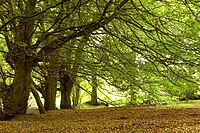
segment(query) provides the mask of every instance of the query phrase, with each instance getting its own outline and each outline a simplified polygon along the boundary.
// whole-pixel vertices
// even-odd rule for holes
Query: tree
[[[1,25],[0,29],[3,36],[4,36],[5,42],[8,48],[6,59],[8,63],[12,66],[15,72],[14,80],[12,84],[9,91],[6,95],[6,98],[4,104],[4,109],[7,114],[12,114],[13,116],[25,114],[26,113],[28,97],[29,97],[29,87],[31,83],[31,73],[34,66],[37,66],[37,63],[43,61],[46,56],[51,52],[61,47],[72,40],[78,37],[86,35],[98,29],[108,23],[115,18],[120,10],[128,1],[124,0],[119,3],[118,2],[114,3],[100,3],[105,5],[99,9],[92,1],[86,1],[85,3],[80,1],[40,1],[36,0],[18,1],[12,0],[14,1],[3,1],[1,4]],[[82,16],[83,12],[88,12],[92,16],[96,17],[96,19],[91,21],[89,20],[83,20]],[[107,14],[108,8],[112,5],[114,9],[111,14]],[[87,8],[88,4],[94,7],[92,11]]]
[[[98,86],[97,83],[97,77],[94,73],[92,76],[92,87],[91,100],[91,105],[98,105],[97,96],[97,89],[98,91],[97,86]]]

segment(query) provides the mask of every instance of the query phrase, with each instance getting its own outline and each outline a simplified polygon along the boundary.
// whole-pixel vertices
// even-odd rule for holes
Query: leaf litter
[[[111,133],[130,133],[134,132],[138,133],[155,132],[170,132],[168,133],[177,132],[200,132],[200,108],[180,108],[168,107],[146,106],[125,106],[123,107],[113,107],[93,109],[80,109],[58,110],[49,111],[45,114],[41,115],[29,115],[19,116],[9,121],[0,121],[0,133],[25,133],[29,132],[36,133],[62,133],[60,132],[69,133],[83,132],[92,133],[100,132]]]

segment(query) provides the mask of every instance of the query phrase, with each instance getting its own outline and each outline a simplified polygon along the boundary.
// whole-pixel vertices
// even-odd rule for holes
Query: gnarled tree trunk
[[[35,30],[34,25],[35,27],[35,17],[28,17],[35,14],[35,9],[37,1],[38,0],[30,0],[24,3],[23,5],[23,2],[19,3],[22,8],[20,8],[22,14],[18,15],[20,16],[24,16],[26,17],[16,18],[13,22],[13,23],[6,27],[4,27],[9,29],[7,33],[4,34],[5,39],[8,47],[9,53],[7,54],[7,58],[6,60],[13,68],[15,72],[14,79],[11,85],[4,90],[3,94],[4,92],[5,97],[2,99],[5,113],[14,117],[17,115],[22,115],[26,114],[27,107],[28,103],[28,99],[30,90],[31,80],[31,74],[33,67],[33,60],[31,56],[32,56],[33,52],[31,47],[32,43],[32,36]],[[14,14],[18,14],[15,11],[16,8],[13,2],[9,2],[8,10],[12,11],[11,17],[14,17]],[[10,29],[8,28],[11,27]]]
[[[5,95],[3,99],[2,98],[5,114],[8,114],[14,117],[17,115],[22,115],[26,114],[27,107],[28,103],[29,92],[30,88],[29,88],[31,83],[31,79],[32,63],[28,61],[24,60],[26,59],[22,57],[23,58],[19,58],[14,62],[15,70],[15,74],[13,82],[3,93]]]

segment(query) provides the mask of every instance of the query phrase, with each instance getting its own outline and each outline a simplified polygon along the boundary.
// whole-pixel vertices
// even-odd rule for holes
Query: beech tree
[[[50,53],[68,43],[72,40],[82,36],[87,35],[112,21],[118,14],[123,6],[129,1],[125,0],[116,2],[111,2],[101,1],[101,7],[99,7],[100,3],[93,1],[81,1],[77,0],[73,1],[69,0],[57,1],[45,1],[31,0],[23,1],[10,0],[8,1],[1,1],[1,25],[0,29],[6,45],[8,49],[6,56],[6,60],[13,68],[15,72],[13,83],[9,87],[9,89],[3,90],[6,94],[6,98],[2,100],[6,114],[12,114],[12,116],[21,115],[26,113],[28,97],[29,97],[29,92],[32,79],[31,74],[33,67],[37,66],[37,63],[44,61],[46,56]],[[93,19],[87,19],[87,14],[89,17],[93,16]]]

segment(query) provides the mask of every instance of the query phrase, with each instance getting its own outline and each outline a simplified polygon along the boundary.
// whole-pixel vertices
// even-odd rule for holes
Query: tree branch
[[[73,33],[67,36],[63,36],[56,39],[52,41],[47,45],[44,46],[38,53],[35,61],[37,61],[35,62],[41,61],[41,57],[42,57],[47,54],[61,47],[66,43],[71,40],[77,37],[83,36],[89,34],[94,31],[107,24],[111,21],[117,16],[119,11],[128,1],[129,0],[123,0],[116,9],[114,13],[108,17],[102,18],[101,17],[98,21],[94,22],[91,23],[82,28],[81,30]]]

